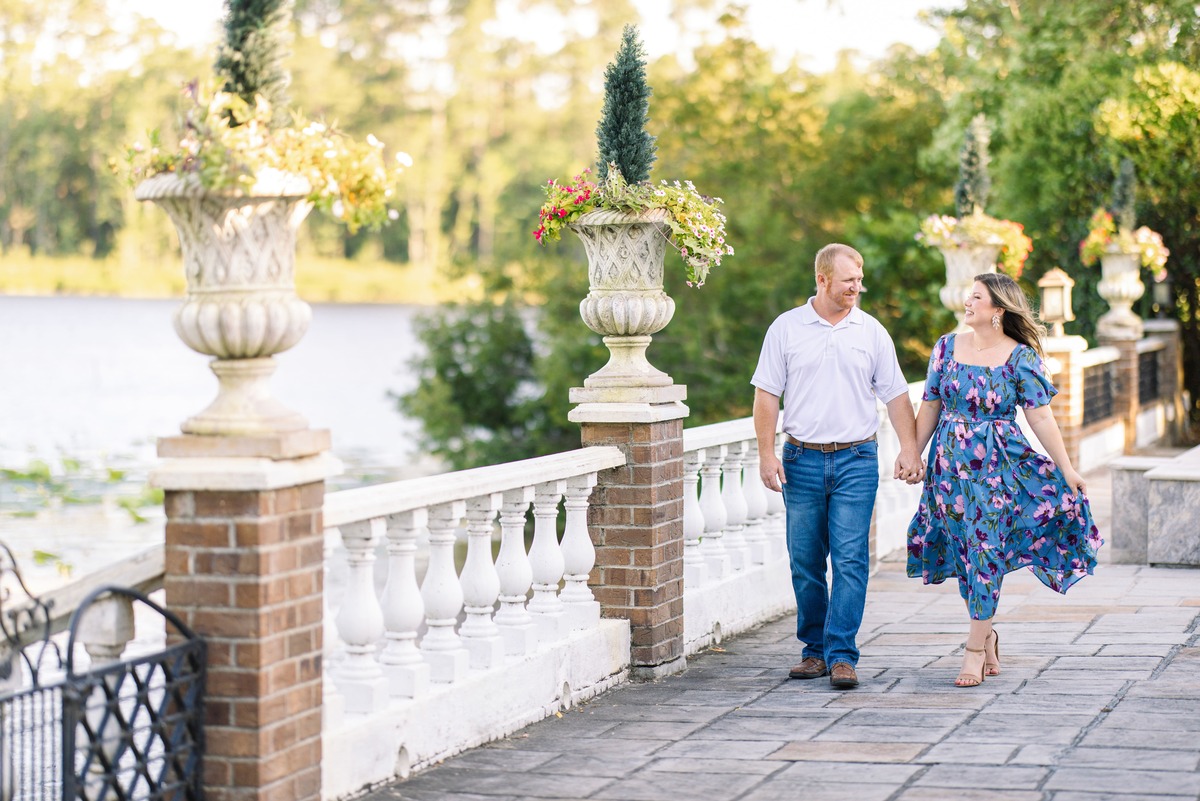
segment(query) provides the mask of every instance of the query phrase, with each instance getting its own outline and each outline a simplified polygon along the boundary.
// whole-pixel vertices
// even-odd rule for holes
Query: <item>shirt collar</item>
[[[815,324],[819,323],[829,325],[815,310],[814,305],[815,297],[810,297],[808,301],[804,306],[800,307],[800,313],[802,322],[809,324]],[[856,305],[846,317],[837,325],[848,324],[860,325],[864,323],[862,310]]]

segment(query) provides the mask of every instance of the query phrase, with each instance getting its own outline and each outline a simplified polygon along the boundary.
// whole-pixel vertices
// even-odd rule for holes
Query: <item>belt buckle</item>
[[[837,443],[821,443],[819,447],[822,453],[829,453],[836,452],[838,449]]]

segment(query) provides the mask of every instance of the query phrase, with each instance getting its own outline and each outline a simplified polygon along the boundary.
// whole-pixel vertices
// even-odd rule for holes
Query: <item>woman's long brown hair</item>
[[[1003,333],[1015,340],[1034,349],[1040,356],[1044,356],[1042,343],[1046,333],[1045,327],[1037,321],[1027,297],[1016,281],[1007,275],[1000,273],[986,273],[975,276],[974,280],[981,283],[987,288],[993,304],[1005,312],[1001,317]]]

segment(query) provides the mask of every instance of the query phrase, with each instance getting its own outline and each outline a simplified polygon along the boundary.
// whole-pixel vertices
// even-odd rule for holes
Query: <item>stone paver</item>
[[[622,686],[576,708],[367,794],[366,801],[506,801],[510,799],[565,799],[785,801],[1144,801],[1200,798],[1200,571],[1105,564],[1065,596],[1054,595],[1027,572],[1008,576],[998,615],[1003,672],[975,689],[954,688],[967,621],[954,585],[927,587],[904,576],[902,561],[885,562],[870,582],[867,614],[860,637],[862,685],[854,691],[833,691],[826,680],[788,681],[787,668],[800,658],[791,615],[689,659],[688,671],[655,682]],[[1103,531],[1108,509],[1095,508]],[[1107,477],[1091,475],[1095,488]]]

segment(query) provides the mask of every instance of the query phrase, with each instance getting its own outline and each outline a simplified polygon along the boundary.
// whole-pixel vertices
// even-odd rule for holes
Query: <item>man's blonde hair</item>
[[[824,276],[831,280],[835,263],[838,258],[844,256],[850,258],[860,270],[864,264],[863,256],[856,250],[848,245],[837,243],[832,243],[823,247],[817,254],[815,260],[815,274]]]

